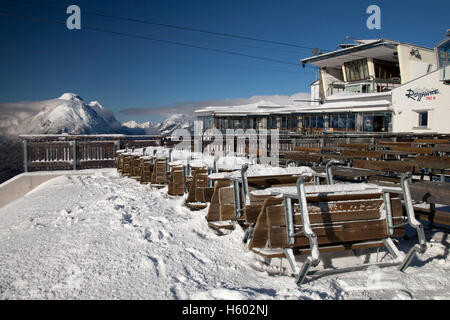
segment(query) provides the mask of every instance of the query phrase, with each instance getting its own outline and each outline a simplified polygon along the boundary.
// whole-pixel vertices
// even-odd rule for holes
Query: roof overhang
[[[332,68],[341,67],[346,62],[367,58],[374,58],[387,61],[397,62],[398,58],[395,54],[397,51],[397,47],[398,43],[392,42],[378,41],[372,43],[354,46],[348,48],[327,53],[301,60],[302,64],[310,63],[323,68]]]

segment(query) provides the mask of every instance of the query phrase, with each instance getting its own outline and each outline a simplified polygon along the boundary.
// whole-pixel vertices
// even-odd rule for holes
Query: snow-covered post
[[[24,167],[24,172],[28,172],[28,142],[25,138],[25,140],[23,140],[23,149],[24,163],[23,161]]]

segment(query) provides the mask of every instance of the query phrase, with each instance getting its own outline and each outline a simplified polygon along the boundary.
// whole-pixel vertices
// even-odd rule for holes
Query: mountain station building
[[[447,122],[450,117],[450,67],[448,55],[450,43],[450,36],[447,30],[447,38],[442,41],[433,49],[406,43],[384,39],[374,40],[357,40],[351,44],[341,44],[339,50],[319,54],[301,60],[302,65],[311,64],[319,68],[319,78],[311,84],[311,103],[293,101],[290,105],[278,105],[264,101],[246,106],[208,107],[195,111],[196,118],[203,121],[203,129],[217,128],[223,131],[227,129],[276,129],[287,132],[310,133],[331,132],[369,132],[450,133],[450,126]]]

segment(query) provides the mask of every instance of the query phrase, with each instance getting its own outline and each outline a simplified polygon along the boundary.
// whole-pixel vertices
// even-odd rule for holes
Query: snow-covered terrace
[[[427,252],[421,256],[403,273],[393,267],[354,272],[324,277],[304,284],[301,288],[297,287],[284,260],[282,271],[276,259],[271,266],[263,265],[261,260],[248,250],[243,242],[243,230],[239,228],[229,235],[218,236],[208,226],[205,220],[206,210],[190,211],[184,205],[183,197],[168,197],[166,188],[158,190],[118,175],[115,169],[97,169],[60,176],[49,180],[19,199],[0,209],[0,299],[280,299],[450,299],[450,262],[448,256],[448,235],[440,232],[432,233]],[[332,261],[335,266],[361,261],[365,257],[357,258],[347,253]],[[400,250],[406,252],[417,240],[401,241]],[[386,252],[380,251],[379,258],[383,258]],[[371,260],[375,259],[378,254],[372,253]],[[374,278],[382,281],[374,285]]]

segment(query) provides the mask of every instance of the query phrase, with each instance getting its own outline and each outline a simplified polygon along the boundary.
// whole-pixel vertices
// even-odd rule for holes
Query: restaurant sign
[[[408,89],[406,95],[406,97],[419,102],[423,100],[423,99],[428,100],[436,100],[436,95],[439,94],[439,89],[426,90],[418,91],[416,88],[416,91],[412,89]]]

